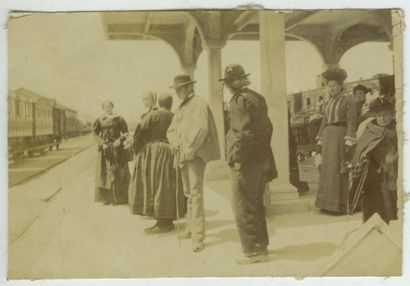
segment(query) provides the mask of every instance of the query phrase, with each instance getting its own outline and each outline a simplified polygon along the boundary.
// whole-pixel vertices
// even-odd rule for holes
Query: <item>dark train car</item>
[[[66,129],[65,124],[65,109],[66,108],[61,105],[57,104],[53,107],[53,136],[56,148],[58,150],[59,148],[59,144],[63,139],[65,135],[66,131],[64,130]],[[53,147],[51,146],[50,150]]]
[[[78,136],[81,130],[81,126],[78,121],[77,116],[77,111],[74,110],[69,108],[65,108],[64,113],[65,111],[65,135],[63,135],[67,138]]]
[[[21,88],[15,91],[9,91],[8,102],[8,145],[9,154],[12,158],[17,159],[21,157],[26,151],[30,157],[35,152],[43,153],[48,148],[51,150],[54,145],[58,148],[65,133],[65,108],[58,105],[54,99],[47,98],[24,88]]]
[[[33,138],[35,136],[34,127],[35,102],[33,98],[25,94],[19,94],[14,91],[9,91],[8,98],[8,148],[9,154],[15,157],[21,156],[28,147],[31,146]]]
[[[32,136],[29,141],[24,147],[28,152],[29,156],[36,152],[43,152],[49,145],[54,143],[53,124],[53,108],[56,103],[54,99],[47,98],[29,90],[22,88],[16,90],[17,97],[30,98],[32,105],[31,107],[32,111],[32,115],[30,118],[32,121]]]

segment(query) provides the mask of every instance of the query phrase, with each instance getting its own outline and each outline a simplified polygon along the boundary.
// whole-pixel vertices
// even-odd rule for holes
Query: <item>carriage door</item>
[[[36,112],[36,104],[37,103],[33,102],[31,107],[32,107],[32,135],[33,137],[36,136],[36,117],[37,119]]]

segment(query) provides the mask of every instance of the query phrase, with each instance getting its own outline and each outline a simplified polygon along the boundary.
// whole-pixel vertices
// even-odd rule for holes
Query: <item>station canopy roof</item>
[[[206,10],[190,11],[159,11],[103,12],[103,22],[107,38],[111,40],[138,40],[161,39],[169,43],[177,52],[182,62],[186,61],[187,49],[193,52],[188,61],[194,62],[204,47],[216,40],[259,40],[259,32],[258,10],[216,10],[210,11]],[[338,10],[284,11],[285,29],[286,40],[301,40],[309,42],[315,46],[326,62],[337,62],[346,50],[358,44],[369,41],[390,42],[392,33],[391,10]]]

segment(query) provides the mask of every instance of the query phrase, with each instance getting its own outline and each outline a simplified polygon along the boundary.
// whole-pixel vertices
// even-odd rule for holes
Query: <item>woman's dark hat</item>
[[[224,74],[224,78],[218,80],[220,81],[231,82],[235,80],[245,78],[249,76],[251,74],[249,73],[245,73],[245,71],[243,67],[241,65],[237,64],[229,64],[225,69]]]
[[[381,111],[388,110],[394,112],[394,105],[387,99],[382,97],[378,97],[370,102],[369,105],[369,112],[373,114]]]
[[[193,84],[197,82],[193,80],[192,80],[190,76],[188,75],[182,74],[184,75],[179,75],[174,78],[174,84],[169,88],[173,88],[175,89],[189,84]]]
[[[327,81],[332,81],[332,80],[340,82],[342,82],[347,78],[347,74],[345,70],[341,68],[333,68],[335,69],[330,69],[322,73],[322,77]]]
[[[372,90],[366,87],[366,86],[362,84],[360,84],[356,85],[353,89],[353,93],[354,93],[358,90],[360,90],[364,92],[365,94],[371,91]]]

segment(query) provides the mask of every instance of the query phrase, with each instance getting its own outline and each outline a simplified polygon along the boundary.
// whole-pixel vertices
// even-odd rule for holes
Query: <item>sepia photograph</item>
[[[403,47],[404,13],[399,8],[381,9],[341,9],[277,10],[247,7],[233,10],[203,9],[53,12],[10,11],[7,22],[7,60],[8,246],[7,280],[67,279],[110,279],[232,277],[395,277],[403,274],[403,231],[405,194],[403,184]]]

